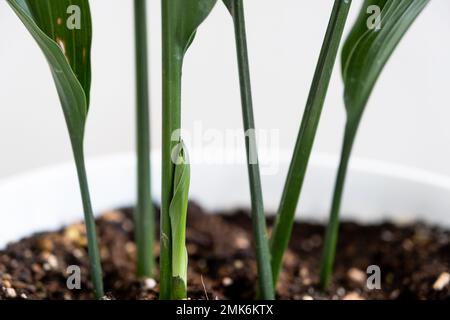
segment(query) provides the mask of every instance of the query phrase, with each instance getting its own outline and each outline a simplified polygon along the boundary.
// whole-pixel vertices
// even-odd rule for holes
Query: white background
[[[432,0],[406,36],[385,69],[367,107],[355,148],[355,155],[411,166],[450,175],[450,107],[449,103],[450,81],[450,2],[446,0]],[[294,144],[315,66],[332,5],[332,0],[309,1],[301,0],[245,0],[256,122],[258,129],[280,129],[280,147],[289,152]],[[71,152],[62,112],[47,64],[39,49],[5,1],[0,0],[0,177],[12,176],[17,173],[70,160]],[[93,76],[90,113],[86,135],[87,156],[94,156],[134,151],[134,70],[132,4],[131,0],[91,0],[94,33],[92,55]],[[200,31],[185,60],[183,91],[183,126],[189,129],[201,120],[204,128],[238,129],[242,126],[233,34],[230,18],[220,1]],[[336,154],[340,151],[341,137],[345,119],[339,63],[337,63],[331,83],[315,145],[315,152]],[[149,24],[151,48],[152,137],[153,147],[160,147],[161,96],[160,11],[158,0],[148,0]],[[360,7],[360,0],[354,0],[347,27],[350,27]]]

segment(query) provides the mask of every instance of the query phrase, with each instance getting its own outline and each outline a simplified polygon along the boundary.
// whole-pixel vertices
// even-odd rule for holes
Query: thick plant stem
[[[291,234],[295,214],[316,133],[329,84],[346,21],[351,3],[351,0],[335,0],[334,6],[331,15],[312,83],[301,124],[290,165],[272,234],[270,242],[272,261],[271,260],[274,284],[276,284],[281,268],[284,253],[288,245]]]
[[[348,125],[346,127],[340,162],[336,179],[332,203],[329,221],[327,226],[321,260],[320,279],[319,285],[322,289],[326,289],[330,282],[335,257],[339,226],[339,214],[347,170],[354,140],[348,138],[356,136],[357,127]]]
[[[174,43],[170,35],[174,34],[173,25],[169,20],[174,18],[171,14],[172,5],[172,1],[161,0],[162,16],[162,96],[163,100],[162,111],[162,174],[161,205],[160,228],[161,232],[160,239],[160,299],[166,300],[171,298],[172,275],[171,230],[171,225],[169,213],[169,208],[173,195],[174,173],[174,165],[171,158],[172,151],[179,141],[178,135],[181,124],[181,76],[182,54]]]
[[[100,256],[96,233],[96,227],[92,209],[89,190],[85,165],[83,148],[81,143],[79,147],[77,143],[73,145],[74,155],[77,171],[83,206],[84,212],[84,218],[86,229],[88,244],[88,251],[91,275],[94,288],[95,297],[100,300],[104,295],[101,261]]]
[[[150,151],[149,99],[149,93],[147,45],[146,0],[134,0],[135,36],[136,76],[136,120],[137,130],[136,134],[137,164],[137,205],[135,215],[135,235],[137,251],[136,262],[136,272],[138,277],[154,277],[154,256],[153,251],[155,234],[154,215],[151,192]]]
[[[251,196],[253,231],[253,236],[256,249],[259,289],[259,296],[263,299],[274,299],[274,290],[270,260],[270,256],[264,210],[263,199],[257,153],[255,127],[253,112],[249,64],[248,58],[246,36],[243,1],[241,0],[232,0],[231,11],[233,16],[239,72],[240,85],[243,119],[246,136],[246,147]]]

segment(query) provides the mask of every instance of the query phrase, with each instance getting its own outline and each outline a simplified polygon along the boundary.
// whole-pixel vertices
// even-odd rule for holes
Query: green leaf
[[[88,108],[91,76],[90,59],[91,38],[92,32],[89,5],[88,0],[8,0],[8,2],[38,44],[48,61],[56,86],[72,141],[78,145],[82,143]],[[80,29],[70,29],[66,26],[71,15],[72,11],[68,14],[68,8],[74,5],[80,8],[79,15]]]
[[[163,87],[162,134],[162,179],[161,202],[160,279],[160,299],[169,299],[172,295],[172,280],[171,229],[169,209],[173,194],[174,169],[171,159],[172,150],[179,141],[172,136],[181,128],[181,75],[183,60],[187,50],[194,39],[197,29],[206,18],[213,8],[217,0],[161,0],[162,16],[162,53],[163,61],[162,72],[163,78],[162,83]]]
[[[281,199],[272,233],[271,242],[272,268],[274,281],[276,284],[282,265],[282,259],[290,239],[298,201],[300,196],[309,160],[323,107],[328,89],[329,84],[350,7],[352,1],[344,0],[335,0],[317,64],[297,139]]]
[[[348,164],[359,124],[368,100],[379,77],[386,63],[409,28],[430,0],[365,0],[358,18],[345,44],[342,54],[342,69],[344,85],[344,99],[347,115],[347,121],[345,130],[340,163],[337,175],[329,223],[326,234],[322,259],[320,283],[322,287],[326,287],[330,280],[335,254],[339,223],[339,215],[340,207]],[[381,25],[372,25],[369,29],[368,20],[369,16],[367,12],[369,6],[379,6]]]
[[[416,18],[427,4],[430,0],[366,0],[362,8],[366,8],[370,5],[376,5],[380,7],[381,11],[381,25],[379,29],[376,28],[368,29],[366,25],[367,17],[366,10],[362,10],[357,22],[345,44],[342,57],[342,69],[345,88],[344,94],[344,98],[347,114],[348,122],[353,122],[356,126],[363,112],[370,95],[379,76],[389,58],[402,38]]]
[[[8,0],[9,4],[35,40],[47,59],[56,86],[71,140],[78,175],[83,204],[88,241],[88,245],[91,268],[96,297],[100,298],[104,295],[103,291],[102,274],[100,259],[96,236],[95,225],[90,199],[85,168],[83,146],[84,131],[88,109],[91,77],[90,54],[92,31],[89,4],[87,0]]]
[[[176,164],[174,164],[174,191],[171,203],[170,202],[169,213],[171,225],[172,239],[172,274],[173,280],[172,299],[185,299],[187,291],[187,269],[188,259],[186,247],[186,228],[190,174],[190,166],[188,165],[186,148],[183,142],[180,142],[175,151],[178,154]]]

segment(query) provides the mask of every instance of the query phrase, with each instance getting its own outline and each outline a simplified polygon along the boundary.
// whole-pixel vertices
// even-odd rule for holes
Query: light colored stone
[[[74,249],[72,253],[73,253],[73,254],[76,258],[80,258],[79,259],[84,257],[84,252],[81,250],[77,248],[75,249]]]
[[[242,269],[244,265],[242,261],[240,260],[235,260],[234,263],[234,267],[237,269]]]
[[[111,211],[104,213],[102,217],[105,220],[109,222],[120,222],[123,220],[123,216],[121,212],[117,211]]]
[[[125,244],[125,248],[126,252],[130,254],[134,254],[136,251],[136,247],[135,243],[134,243],[130,241]]]
[[[437,291],[440,291],[444,289],[450,282],[450,274],[446,272],[444,272],[440,274],[440,275],[437,279],[433,285],[433,289]]]
[[[313,297],[309,296],[310,295],[306,295],[304,296],[303,296],[302,300],[314,300]]]
[[[6,288],[5,293],[6,291],[6,296],[9,298],[16,298],[17,296],[17,294],[14,288]]]
[[[250,244],[250,242],[247,238],[243,236],[240,236],[235,239],[235,246],[240,249],[245,249],[249,248]]]
[[[361,295],[356,292],[351,292],[349,293],[343,297],[343,300],[365,300]]]
[[[82,224],[75,224],[68,227],[64,230],[64,238],[68,240],[74,244],[80,246],[80,247],[87,246],[87,242],[86,231],[85,226]]]
[[[357,283],[363,284],[366,281],[367,275],[365,272],[357,268],[350,268],[347,273],[347,277],[351,280]]]
[[[286,250],[284,257],[284,262],[285,266],[290,267],[295,267],[296,263],[297,263],[297,259],[294,253],[290,250]]]
[[[233,284],[233,280],[231,278],[227,277],[226,277],[222,279],[222,284],[225,286],[229,286]]]
[[[344,296],[346,294],[346,290],[342,287],[339,287],[336,292],[338,296]]]
[[[156,279],[150,278],[146,278],[144,281],[144,285],[145,289],[150,290],[155,288],[157,283],[155,280]]]
[[[4,287],[9,288],[11,288],[11,284],[9,280],[3,280],[3,283]]]
[[[306,286],[308,286],[312,284],[312,280],[310,276],[309,270],[305,267],[301,267],[299,271],[299,275],[301,278],[302,284]]]
[[[59,264],[58,265],[58,261],[55,255],[51,254],[50,254],[47,259],[47,261],[50,267],[55,270],[57,269]]]

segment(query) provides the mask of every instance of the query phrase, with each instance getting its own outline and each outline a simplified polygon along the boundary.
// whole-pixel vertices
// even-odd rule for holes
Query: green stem
[[[244,127],[246,134],[246,148],[248,164],[248,170],[250,185],[252,212],[253,234],[256,249],[259,287],[259,293],[262,299],[274,299],[274,290],[270,260],[270,256],[264,210],[259,168],[257,154],[255,128],[253,112],[251,88],[248,55],[247,50],[246,33],[243,2],[242,0],[234,0],[232,3],[232,11],[235,30],[235,35],[239,73],[241,97],[242,108]]]
[[[292,230],[293,223],[297,206],[310,156],[329,84],[346,21],[351,3],[351,0],[335,0],[334,6],[331,15],[312,83],[290,165],[271,238],[270,244],[271,248],[273,280],[276,285],[282,264],[283,255],[288,245]]]
[[[154,217],[154,211],[152,202],[151,191],[150,152],[149,98],[149,93],[147,45],[146,0],[134,0],[135,33],[136,77],[136,118],[137,130],[136,134],[137,142],[137,205],[135,215],[135,234],[137,250],[136,272],[138,277],[154,277],[154,258],[153,251],[155,234]]]
[[[174,25],[171,21],[173,18],[174,11],[172,7],[173,1],[161,0],[162,16],[162,95],[163,99],[162,114],[162,178],[160,227],[161,231],[160,240],[160,299],[166,300],[171,298],[172,267],[171,240],[171,225],[169,213],[170,202],[173,196],[174,166],[171,157],[172,150],[178,142],[177,138],[172,139],[172,134],[181,127],[181,76],[182,54],[174,43],[171,35],[177,33],[172,29]]]
[[[77,171],[83,205],[84,213],[84,218],[86,229],[88,244],[88,251],[90,266],[92,280],[94,287],[95,298],[99,299],[104,296],[102,273],[101,261],[97,239],[95,221],[92,209],[88,185],[82,144],[74,143],[73,145],[74,155]]]
[[[347,170],[355,135],[357,130],[357,126],[351,126],[347,124],[344,137],[344,142],[342,147],[341,156],[338,172],[335,184],[330,216],[325,236],[324,245],[322,253],[320,276],[320,281],[319,286],[323,289],[327,288],[330,282],[334,261],[338,236],[339,226],[339,215],[341,203]]]

